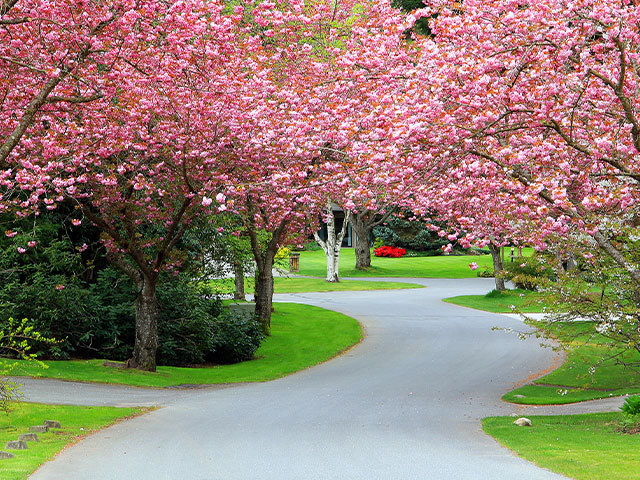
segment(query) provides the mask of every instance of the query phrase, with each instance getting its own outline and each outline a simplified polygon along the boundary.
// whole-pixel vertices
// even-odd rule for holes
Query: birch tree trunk
[[[323,241],[316,231],[314,237],[317,243],[322,247],[326,257],[327,267],[327,272],[326,281],[333,283],[339,282],[339,258],[343,240],[347,231],[348,225],[351,220],[351,215],[349,211],[345,211],[345,218],[340,232],[336,233],[335,222],[335,216],[329,203],[326,208],[327,218],[327,240]]]

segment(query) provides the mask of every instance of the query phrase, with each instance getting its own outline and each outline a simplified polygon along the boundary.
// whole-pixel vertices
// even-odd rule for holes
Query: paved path
[[[30,400],[78,404],[161,404],[165,408],[107,429],[68,449],[29,478],[36,480],[134,480],[292,480],[511,479],[564,479],[516,457],[482,433],[479,420],[486,415],[548,413],[617,408],[621,400],[571,407],[520,408],[500,401],[500,396],[523,378],[549,367],[555,353],[539,347],[537,340],[522,341],[512,334],[491,330],[492,326],[523,328],[517,319],[458,307],[441,302],[441,298],[463,293],[483,293],[491,289],[491,279],[449,280],[422,280],[428,289],[279,295],[276,300],[313,304],[342,312],[360,320],[366,329],[366,341],[337,359],[276,381],[222,388],[192,390],[151,390],[58,382],[26,382],[25,391]]]

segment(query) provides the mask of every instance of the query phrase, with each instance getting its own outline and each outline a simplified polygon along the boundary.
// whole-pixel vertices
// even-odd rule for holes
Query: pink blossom
[[[213,200],[211,198],[204,196],[202,199],[202,206],[207,207],[211,205]]]
[[[479,267],[477,263],[475,262],[473,262],[469,264],[469,268],[472,270],[477,270]]]
[[[226,198],[225,194],[219,193],[216,195],[216,200],[218,203],[222,203],[225,202]]]
[[[54,287],[58,290],[63,290],[65,287],[65,285],[59,284]]]
[[[79,247],[76,247],[76,249],[80,252],[85,252],[83,251],[87,250],[88,246],[86,243],[83,243],[83,245]]]
[[[37,242],[32,240],[28,242],[28,246],[32,248],[36,246]]]
[[[445,253],[450,253],[452,250],[452,244],[448,244],[447,246],[443,246],[442,249]]]
[[[19,232],[8,230],[6,230],[5,233],[6,236],[10,238],[14,237]]]
[[[26,252],[26,249],[22,247],[17,247],[17,252],[21,254]]]
[[[81,220],[77,219],[72,219],[71,221],[74,226],[79,226],[82,222]]]

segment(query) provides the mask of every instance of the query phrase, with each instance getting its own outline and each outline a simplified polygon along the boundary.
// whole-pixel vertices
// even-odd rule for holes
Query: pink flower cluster
[[[385,246],[374,249],[374,255],[378,257],[388,257],[397,258],[401,257],[406,254],[406,250],[402,248],[390,246]]]

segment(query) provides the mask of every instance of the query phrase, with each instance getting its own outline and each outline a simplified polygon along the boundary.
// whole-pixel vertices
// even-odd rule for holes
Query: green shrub
[[[135,311],[136,287],[126,275],[106,263],[97,231],[87,226],[72,226],[63,212],[44,213],[33,223],[4,218],[5,228],[11,235],[0,235],[0,269],[3,273],[3,281],[0,285],[0,308],[6,317],[29,318],[34,328],[44,336],[59,339],[55,344],[38,344],[33,351],[39,356],[58,359],[76,357],[124,360],[130,357],[135,339]],[[209,293],[196,287],[187,275],[161,275],[157,291],[159,310],[158,328],[159,342],[157,361],[161,365],[190,365],[205,362],[219,348],[221,361],[232,362],[234,358],[246,358],[253,355],[256,335],[249,335],[250,328],[242,326],[220,327],[216,322],[223,318],[221,303]],[[244,335],[236,346],[228,338],[235,329]],[[214,345],[215,331],[227,339]],[[0,320],[0,331],[9,327],[7,320]]]
[[[264,337],[259,323],[252,318],[240,315],[229,314],[212,322],[211,340],[213,351],[206,359],[218,363],[235,363],[252,359],[261,342]]]
[[[54,339],[43,336],[35,330],[32,324],[29,320],[25,319],[18,321],[12,318],[8,318],[4,325],[0,326],[0,354],[8,357],[35,362],[43,366],[37,359],[35,354],[31,350],[35,344],[52,344],[56,343]],[[7,378],[10,374],[14,365],[6,359],[0,358],[0,410],[8,414],[11,403],[20,399],[22,394],[18,385]]]
[[[389,218],[385,224],[374,228],[373,233],[376,238],[381,240],[383,245],[393,246],[417,252],[425,252],[430,255],[443,255],[442,247],[451,242],[445,237],[439,237],[436,233],[429,229],[425,222],[413,216],[412,212],[406,212],[403,214]]]
[[[640,414],[640,396],[634,395],[626,398],[625,402],[620,408],[625,414],[635,416]]]
[[[477,276],[483,278],[493,278],[494,276],[494,272],[493,268],[486,266],[488,265],[483,265],[481,266],[480,266],[476,273]]]
[[[525,257],[516,262],[510,262],[505,264],[505,278],[512,281],[516,287],[532,291],[537,290],[539,285],[549,280],[555,280],[556,276],[550,259],[543,255],[537,254],[531,257]]]

